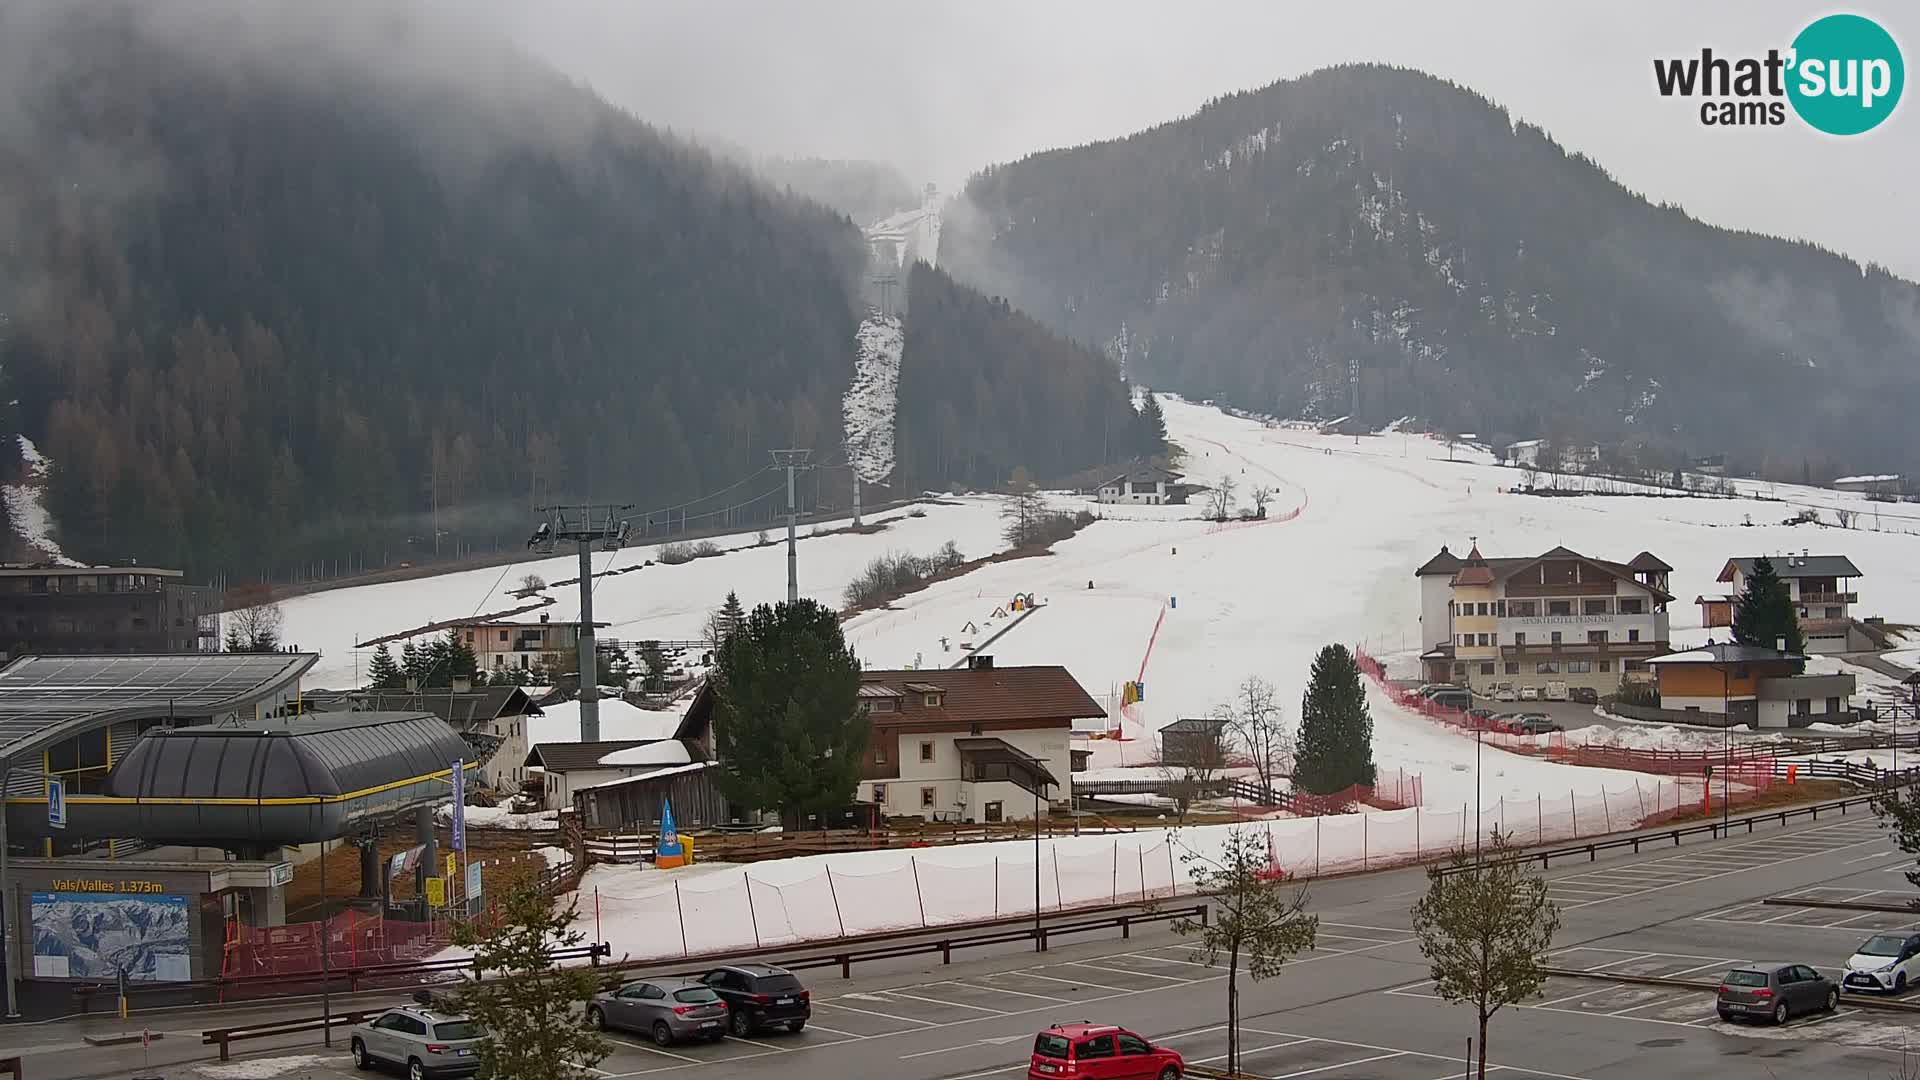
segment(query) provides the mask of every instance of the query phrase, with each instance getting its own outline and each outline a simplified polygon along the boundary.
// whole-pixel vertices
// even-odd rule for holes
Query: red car
[[[1029,1068],[1029,1080],[1179,1080],[1184,1071],[1184,1060],[1173,1050],[1154,1045],[1142,1036],[1118,1027],[1083,1021],[1053,1025],[1037,1035]]]

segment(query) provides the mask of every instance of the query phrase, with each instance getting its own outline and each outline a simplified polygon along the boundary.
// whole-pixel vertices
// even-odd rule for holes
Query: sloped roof
[[[1630,564],[1624,564],[1583,555],[1563,546],[1557,546],[1540,555],[1524,557],[1501,557],[1482,561],[1492,571],[1487,580],[1462,581],[1457,575],[1454,584],[1488,584],[1495,580],[1504,581],[1526,568],[1547,560],[1576,560],[1598,568],[1616,577],[1633,583],[1647,589],[1662,601],[1670,601],[1675,598],[1665,591],[1636,580],[1636,569]],[[1644,552],[1635,561],[1644,557],[1658,563],[1658,558]],[[1470,557],[1468,565],[1473,565]]]
[[[241,724],[206,724],[149,730],[135,743],[109,776],[113,796],[124,798],[262,798],[348,795],[447,772],[455,761],[474,761],[474,751],[440,719],[417,712],[334,712]]]
[[[928,709],[921,694],[902,696],[900,711],[869,715],[872,722],[944,729],[979,723],[1025,721],[1041,726],[1056,726],[1077,719],[1104,718],[1107,714],[1063,666],[1051,665],[939,669],[943,706]],[[707,735],[715,704],[711,682],[698,692],[674,736],[680,739],[700,739]],[[920,684],[929,673],[923,670],[868,670],[861,673],[862,686],[878,686],[904,691],[908,683]]]
[[[553,773],[604,767],[601,758],[660,740],[613,740],[590,742],[552,742],[536,745],[530,749],[524,763],[527,767],[541,767]]]
[[[1646,662],[1651,665],[1715,665],[1797,661],[1806,659],[1804,655],[1784,652],[1764,647],[1730,643],[1713,643],[1693,649],[1650,658]]]
[[[1416,577],[1445,574],[1450,576],[1458,571],[1463,564],[1461,559],[1450,552],[1447,546],[1443,545],[1438,553],[1423,564],[1415,572]]]
[[[1648,551],[1642,551],[1626,564],[1629,569],[1638,572],[1671,572],[1674,568]]]
[[[1452,580],[1454,585],[1476,586],[1491,585],[1495,579],[1494,572],[1475,544],[1471,549],[1467,558]]]
[[[1769,557],[1777,576],[1786,579],[1809,577],[1860,577],[1864,574],[1844,555],[1794,556],[1784,555],[1778,558]],[[1759,557],[1737,557],[1729,560],[1717,580],[1731,583],[1736,567],[1742,576],[1750,576]]]
[[[489,687],[462,692],[444,690],[371,692],[357,697],[357,703],[372,711],[397,711],[428,712],[454,725],[497,719],[504,716],[541,715],[541,709],[519,686]]]

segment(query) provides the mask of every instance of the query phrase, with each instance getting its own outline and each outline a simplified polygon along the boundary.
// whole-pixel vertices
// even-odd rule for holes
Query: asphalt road
[[[874,963],[844,981],[825,971],[808,973],[816,1011],[805,1032],[664,1049],[624,1036],[599,1070],[609,1078],[685,1073],[687,1079],[887,1077],[891,1080],[1014,1080],[1023,1074],[1032,1033],[1051,1022],[1085,1019],[1121,1024],[1180,1050],[1190,1062],[1218,1063],[1224,1057],[1224,978],[1168,930],[1157,927],[1121,941],[1117,932],[1097,934],[1037,955],[1027,946],[997,947],[942,966],[937,955]],[[1755,834],[1615,855],[1550,871],[1552,891],[1565,910],[1554,959],[1560,966],[1712,978],[1736,959],[1791,959],[1831,970],[1874,930],[1915,925],[1904,916],[1759,906],[1764,897],[1797,894],[1891,900],[1913,894],[1899,871],[1910,865],[1868,816],[1854,815],[1759,829]],[[1313,906],[1322,918],[1320,948],[1291,962],[1274,979],[1241,982],[1245,1066],[1266,1078],[1438,1080],[1460,1076],[1473,1015],[1434,996],[1408,926],[1407,907],[1425,886],[1419,871],[1398,871],[1325,881],[1315,885]],[[1775,1028],[1720,1022],[1705,994],[1555,978],[1537,1000],[1500,1012],[1491,1032],[1490,1071],[1515,1080],[1650,1080],[1731,1076],[1894,1077],[1907,1042],[1920,1049],[1920,1018],[1853,1008]],[[90,1049],[79,1038],[102,1021],[0,1029],[0,1043],[24,1052],[30,1080],[151,1077],[244,1080],[274,1076],[336,1080],[354,1075],[342,1045],[324,1051],[315,1035],[262,1041],[223,1071],[195,1036],[204,1028],[260,1017],[310,1015],[312,1006],[295,1003],[228,1011],[202,1009],[135,1018],[166,1033],[143,1070],[140,1048]]]

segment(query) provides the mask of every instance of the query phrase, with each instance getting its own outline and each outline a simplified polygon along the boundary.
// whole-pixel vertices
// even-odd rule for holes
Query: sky
[[[1672,3],[1377,2],[1358,4],[1200,0],[809,0],[439,0],[470,17],[492,20],[524,47],[642,118],[690,134],[710,134],[765,154],[889,160],[913,179],[953,191],[979,168],[1047,149],[1120,136],[1191,113],[1215,95],[1257,87],[1341,62],[1374,61],[1418,68],[1476,89],[1608,168],[1622,183],[1656,201],[1675,202],[1709,223],[1807,239],[1920,280],[1920,201],[1913,198],[1920,155],[1920,90],[1910,90],[1892,117],[1868,135],[1843,139],[1821,135],[1792,119],[1785,127],[1709,128],[1699,124],[1695,104],[1658,97],[1651,60],[1714,48],[1718,54],[1756,55],[1788,43],[1812,19],[1842,9],[1874,18],[1900,41],[1909,67],[1920,61],[1920,6],[1883,0],[1846,9],[1784,0]]]

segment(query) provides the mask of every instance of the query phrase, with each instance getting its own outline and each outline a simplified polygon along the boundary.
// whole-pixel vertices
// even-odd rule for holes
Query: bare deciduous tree
[[[1275,492],[1273,487],[1266,485],[1254,485],[1249,493],[1254,505],[1256,516],[1264,518],[1268,506]]]
[[[1232,476],[1223,476],[1208,495],[1210,515],[1214,520],[1226,520],[1232,511],[1237,484]]]
[[[269,601],[233,611],[226,615],[225,648],[230,652],[268,653],[276,651],[279,647],[283,616],[278,602]]]
[[[1293,733],[1285,723],[1283,709],[1272,684],[1260,676],[1249,676],[1237,687],[1233,701],[1218,708],[1215,715],[1226,723],[1236,740],[1248,753],[1262,788],[1270,792],[1274,789],[1276,780],[1290,774],[1294,750]]]
[[[532,593],[547,588],[547,583],[541,575],[534,573],[529,573],[522,576],[519,580],[519,590],[524,593]]]
[[[1168,793],[1175,801],[1178,815],[1182,821],[1195,802],[1213,795],[1221,773],[1229,763],[1230,751],[1225,724],[1202,721],[1186,721],[1192,729],[1179,731],[1171,741],[1163,730],[1159,769],[1167,782]]]

